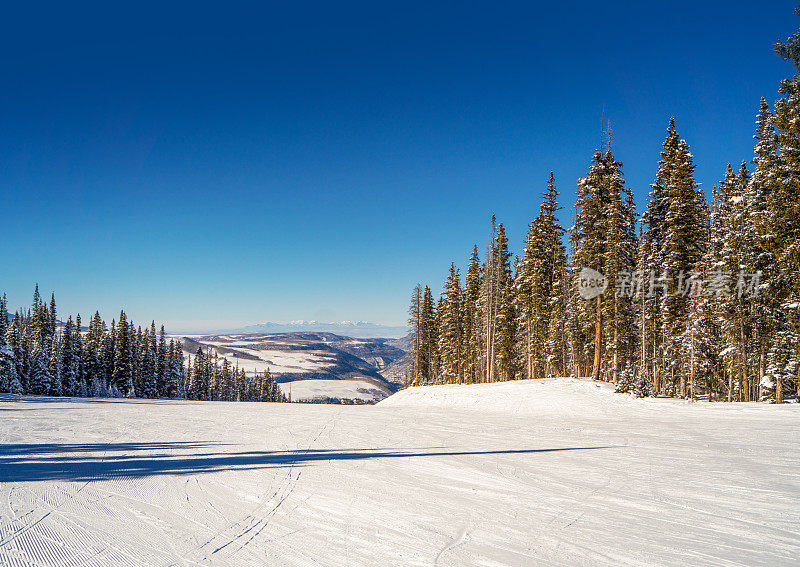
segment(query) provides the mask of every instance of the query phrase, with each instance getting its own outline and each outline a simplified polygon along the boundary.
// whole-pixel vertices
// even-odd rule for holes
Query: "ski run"
[[[800,555],[800,458],[800,406],[695,402],[614,394],[607,383],[567,379],[543,379],[463,386],[450,385],[409,388],[374,406],[27,397],[4,396],[0,402],[0,565],[10,566],[326,565],[453,565],[792,565]]]

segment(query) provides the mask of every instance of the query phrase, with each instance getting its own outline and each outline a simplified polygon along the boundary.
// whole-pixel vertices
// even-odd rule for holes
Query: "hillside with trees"
[[[606,130],[583,178],[577,182],[577,198],[570,228],[561,226],[557,218],[559,192],[552,172],[543,193],[540,210],[529,226],[521,254],[510,252],[504,224],[491,217],[488,242],[481,261],[478,245],[471,250],[464,280],[455,264],[451,264],[440,298],[434,298],[429,286],[416,286],[412,294],[409,324],[412,330],[413,385],[491,382],[557,376],[587,377],[617,383],[617,391],[724,401],[781,401],[800,397],[800,111],[800,73],[780,84],[780,98],[771,105],[762,97],[755,122],[754,155],[749,163],[728,166],[709,201],[694,179],[695,159],[687,142],[680,137],[675,118],[670,118],[648,200],[640,214],[615,154],[611,129]],[[800,71],[800,32],[774,46],[776,53]],[[591,293],[595,284],[606,292]]]

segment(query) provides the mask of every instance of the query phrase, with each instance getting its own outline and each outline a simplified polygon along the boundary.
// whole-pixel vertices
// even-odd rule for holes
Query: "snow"
[[[638,399],[611,393],[607,385],[564,379],[469,386],[437,386],[405,390],[373,406],[34,398],[3,397],[0,407],[0,565],[326,565],[792,565],[800,554],[800,458],[800,405],[690,403],[663,399]]]
[[[257,357],[258,361],[235,356],[231,353],[227,353],[216,351],[220,358],[226,358],[234,367],[243,368],[247,373],[263,372],[269,369],[272,374],[288,374],[312,372],[322,370],[335,364],[335,356],[328,352],[308,350],[260,350],[249,348],[243,348],[223,342],[209,341],[203,344],[209,344],[215,347],[223,347],[234,348],[239,352]],[[252,346],[252,343],[246,343],[246,346]],[[185,355],[189,355],[189,351],[185,351]]]
[[[386,393],[367,380],[328,380],[304,379],[281,383],[279,385],[283,394],[287,395],[291,394],[292,401],[310,401],[316,399],[323,399],[332,398],[342,400],[356,400],[369,402],[386,397]]]

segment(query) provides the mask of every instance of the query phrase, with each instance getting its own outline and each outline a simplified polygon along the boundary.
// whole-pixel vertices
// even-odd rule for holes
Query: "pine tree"
[[[755,242],[748,188],[751,181],[744,163],[737,177],[729,164],[719,192],[720,210],[724,215],[717,214],[712,218],[722,225],[715,230],[715,237],[721,241],[715,245],[716,256],[713,267],[716,277],[729,279],[724,292],[715,294],[714,301],[723,347],[723,359],[729,376],[738,378],[737,390],[742,401],[749,401],[753,395],[751,375],[754,364],[751,337],[752,331],[751,294],[746,292],[746,270],[755,265],[756,259],[753,253]]]
[[[515,294],[521,340],[519,350],[524,356],[524,375],[529,378],[545,377],[556,367],[559,374],[563,369],[566,357],[564,335],[564,282],[566,266],[566,253],[561,239],[563,231],[554,214],[559,210],[554,176],[551,172],[539,213],[530,225],[515,281]]]
[[[422,332],[421,349],[421,384],[430,384],[434,383],[437,376],[437,361],[438,355],[437,351],[438,337],[437,316],[432,293],[429,287],[425,286],[423,294],[423,300],[421,312],[421,328]]]
[[[409,317],[408,324],[410,329],[411,341],[412,365],[412,376],[411,381],[412,385],[417,385],[421,383],[423,371],[422,363],[423,353],[422,343],[424,338],[422,322],[422,287],[417,283],[412,293],[411,304],[409,308]]]
[[[694,168],[693,159],[687,143],[678,136],[673,117],[669,124],[654,185],[658,187],[664,199],[664,212],[661,249],[658,255],[662,263],[665,286],[659,314],[660,321],[659,330],[663,339],[659,359],[664,370],[669,370],[670,388],[677,388],[677,381],[685,385],[686,370],[680,355],[681,337],[686,327],[688,311],[688,297],[681,285],[695,268],[702,257],[706,246],[708,230],[708,215],[704,197],[693,177]],[[685,389],[680,389],[680,395],[685,396]]]
[[[514,291],[521,339],[519,349],[524,359],[524,377],[529,378],[543,378],[546,358],[544,350],[544,344],[547,334],[550,290],[548,284],[548,277],[551,272],[547,247],[547,239],[544,215],[542,210],[529,226],[522,257],[519,262],[514,281]]]
[[[141,358],[140,369],[141,377],[140,379],[141,389],[136,391],[138,396],[148,398],[156,398],[159,396],[157,360],[156,355],[156,345],[155,328],[151,321],[151,328],[145,330],[141,337],[141,342],[140,353]]]
[[[206,399],[207,385],[207,363],[205,355],[201,347],[195,355],[191,376],[192,378],[191,391],[186,393],[191,399],[202,400]]]
[[[156,364],[156,387],[157,395],[164,395],[166,387],[168,371],[167,356],[167,343],[164,325],[161,325],[158,338]]]
[[[8,322],[7,299],[5,293],[0,299],[0,392],[9,392],[12,378],[11,377],[14,360],[13,348],[8,343],[6,337],[6,333],[8,329]],[[17,376],[15,370],[13,375]]]
[[[57,321],[57,316],[56,303],[54,293],[51,293],[51,298],[49,306],[48,316],[48,332],[51,337],[55,335],[56,331]]]
[[[30,374],[28,380],[28,386],[27,391],[33,394],[40,395],[47,395],[51,393],[52,379],[48,367],[49,354],[37,345],[33,350],[31,356]]]
[[[498,247],[498,230],[494,213],[491,218],[491,230],[483,272],[480,307],[480,311],[482,315],[482,340],[483,348],[482,359],[484,364],[483,375],[484,382],[494,382],[496,368],[498,323],[502,290],[502,265]]]
[[[4,293],[0,300],[0,344],[6,344],[5,337],[6,333],[8,329],[9,319],[9,315],[7,307],[7,298]]]
[[[774,260],[765,285],[766,298],[773,310],[771,339],[767,355],[762,397],[780,404],[793,385],[795,394],[800,398],[800,286],[796,277],[800,270],[800,74],[781,82],[780,90],[781,98],[776,101],[773,115],[760,112],[757,135],[760,139],[756,147],[757,168],[753,178],[766,192],[764,212],[758,224],[759,241],[764,244],[765,252]],[[796,73],[800,73],[799,57],[800,30],[787,40],[775,42],[775,50],[778,55],[794,65]],[[794,13],[800,15],[800,6]]]
[[[481,363],[482,342],[481,324],[482,318],[480,308],[481,286],[481,269],[477,246],[475,244],[467,269],[463,298],[464,352],[464,378],[467,383],[481,382],[483,365]]]
[[[607,165],[601,148],[594,154],[591,165],[586,177],[578,181],[578,193],[576,205],[577,213],[575,221],[575,253],[571,261],[578,277],[577,271],[586,268],[603,273],[603,261],[606,255],[606,228],[605,215],[608,203]],[[590,356],[592,361],[591,378],[600,379],[603,343],[602,294],[587,302],[574,314],[578,319],[577,327],[581,329],[581,335],[593,338],[592,342],[583,344],[577,349]]]
[[[451,263],[449,274],[445,283],[442,299],[442,306],[439,311],[440,321],[438,340],[438,349],[441,361],[441,380],[445,383],[461,383],[463,379],[462,357],[464,348],[463,341],[462,298],[462,291],[460,283],[460,275],[458,269]]]
[[[621,171],[622,164],[615,159],[611,149],[611,131],[608,135],[609,148],[604,157],[607,165],[608,200],[605,211],[606,227],[606,236],[604,264],[604,275],[614,288],[603,295],[603,332],[604,342],[603,349],[608,355],[603,366],[606,378],[616,382],[622,368],[629,366],[635,355],[636,338],[634,304],[630,293],[616,284],[628,281],[632,276],[636,261],[637,240],[635,232],[636,215],[634,201],[632,193],[625,183]]]
[[[566,313],[566,302],[568,286],[568,279],[566,250],[562,241],[565,232],[556,217],[557,211],[561,209],[558,204],[558,192],[556,188],[553,172],[551,171],[546,191],[543,195],[542,211],[544,218],[545,249],[548,259],[547,288],[547,308],[549,312],[547,318],[547,338],[545,342],[545,375],[567,373]]]
[[[184,387],[184,368],[183,363],[184,361],[182,347],[180,342],[174,340],[170,340],[168,351],[168,365],[169,369],[166,382],[160,396],[171,398],[179,398],[185,396]]]
[[[759,399],[764,398],[765,391],[769,389],[770,380],[766,377],[767,357],[772,339],[776,331],[775,322],[780,307],[770,289],[770,283],[774,281],[775,258],[770,244],[772,237],[768,227],[773,212],[770,208],[770,201],[779,168],[779,159],[777,155],[778,143],[773,121],[773,116],[766,100],[762,96],[756,123],[756,131],[753,138],[757,141],[752,162],[755,168],[748,187],[748,194],[753,234],[753,245],[752,254],[755,263],[751,268],[755,273],[760,274],[760,284],[751,300],[751,311],[753,327],[754,346],[758,360],[758,369]]]
[[[773,45],[775,53],[780,57],[786,61],[790,61],[794,66],[796,70],[800,71],[800,30],[798,30],[785,41],[778,40]],[[800,16],[800,5],[794,9],[794,14]]]
[[[124,396],[133,393],[133,365],[131,347],[132,339],[130,330],[125,312],[121,311],[114,335],[113,360],[113,373],[112,386],[115,386]]]
[[[712,320],[713,316],[713,307],[709,297],[702,294],[698,291],[689,296],[689,311],[686,327],[682,335],[681,350],[681,356],[686,362],[688,369],[688,388],[689,396],[693,399],[697,398],[702,384],[707,393],[710,389],[709,384],[713,378],[713,372],[718,345],[716,339]]]
[[[74,326],[71,315],[65,324],[62,335],[61,360],[60,359],[61,367],[60,372],[63,395],[70,396],[76,396],[81,392],[78,383],[78,371],[80,351],[76,344],[79,332]]]

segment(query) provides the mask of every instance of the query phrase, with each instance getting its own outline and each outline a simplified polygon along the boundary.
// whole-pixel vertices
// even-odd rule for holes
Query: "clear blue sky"
[[[642,210],[670,114],[695,153],[698,180],[709,191],[728,163],[751,158],[753,123],[761,94],[774,100],[779,80],[793,71],[770,51],[773,40],[789,36],[800,24],[792,1],[678,2],[417,2],[146,3],[6,4],[0,27],[0,190],[3,221],[0,249],[0,292],[7,291],[12,308],[29,303],[34,281],[47,296],[54,289],[61,312],[101,313],[110,319],[122,306],[135,321],[159,320],[178,330],[269,320],[314,319],[403,323],[411,288],[418,280],[438,290],[451,260],[463,266],[474,242],[484,249],[491,212],[507,225],[512,246],[518,252],[551,168],[566,205],[573,203],[576,179],[584,174],[598,139],[602,109],[615,131],[616,151]]]

